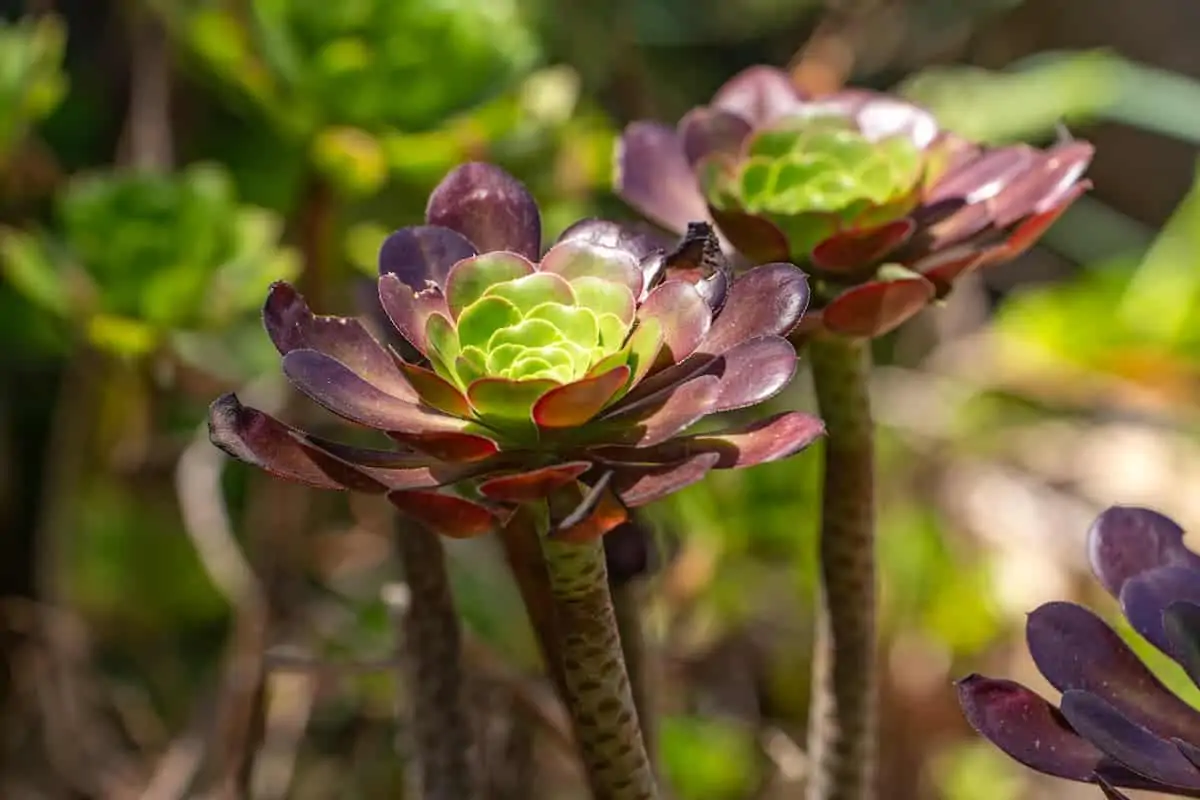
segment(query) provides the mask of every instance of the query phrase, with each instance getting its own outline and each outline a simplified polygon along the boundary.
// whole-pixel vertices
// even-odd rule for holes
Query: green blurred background
[[[287,392],[256,312],[271,280],[296,279],[318,311],[355,313],[387,231],[419,221],[427,191],[460,161],[492,159],[525,180],[542,204],[549,236],[583,215],[630,216],[610,192],[612,141],[625,122],[647,116],[670,122],[750,63],[789,65],[801,84],[819,92],[850,82],[902,92],[931,106],[946,126],[987,141],[1051,142],[1063,126],[1097,143],[1093,192],[1072,208],[1034,253],[963,283],[949,300],[879,344],[875,390],[882,432],[881,556],[884,576],[884,780],[886,800],[1067,800],[1097,796],[1092,789],[1035,778],[971,736],[955,707],[951,679],[973,670],[1014,676],[1045,690],[1023,651],[1023,615],[1045,599],[1080,597],[1107,607],[1086,575],[1082,539],[1091,516],[1112,502],[1149,504],[1200,530],[1200,184],[1193,190],[1200,130],[1200,10],[1192,0],[340,0],[3,0],[0,64],[0,799],[399,798],[407,695],[388,670],[404,646],[393,637],[397,599],[387,511],[376,499],[315,494],[224,463],[200,429],[208,401],[225,390],[319,430],[337,425]],[[818,448],[782,464],[715,476],[648,511],[663,548],[655,571],[639,580],[663,771],[677,800],[774,800],[803,796]],[[583,797],[579,768],[561,740],[565,722],[542,681],[517,596],[490,541],[450,544],[489,800]],[[775,406],[812,406],[805,374]],[[235,793],[214,793],[232,775]]]

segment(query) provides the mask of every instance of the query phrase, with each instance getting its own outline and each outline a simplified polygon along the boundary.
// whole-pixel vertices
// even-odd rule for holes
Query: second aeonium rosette
[[[542,255],[540,210],[524,186],[497,167],[473,162],[451,172],[430,196],[425,225],[399,229],[380,248],[379,301],[389,320],[417,354],[410,360],[379,343],[359,320],[314,315],[296,289],[282,282],[272,287],[264,307],[264,323],[293,385],[320,405],[355,424],[387,433],[395,447],[371,450],[318,438],[244,405],[231,393],[215,401],[210,412],[211,439],[228,454],[282,477],[321,488],[385,493],[401,509],[447,535],[469,536],[491,530],[521,503],[548,500],[564,537],[582,539],[602,534],[624,520],[626,507],[642,505],[701,479],[710,469],[744,467],[792,455],[820,436],[822,425],[810,415],[788,411],[715,433],[682,435],[705,416],[761,403],[785,387],[795,371],[796,352],[785,337],[799,322],[808,301],[807,279],[787,262],[762,265],[729,282],[725,272],[696,257],[695,237],[674,251],[657,237],[596,219],[577,223]]]

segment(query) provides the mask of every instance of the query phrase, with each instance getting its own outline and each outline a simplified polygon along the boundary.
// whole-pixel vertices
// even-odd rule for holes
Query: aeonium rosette
[[[657,238],[596,219],[577,223],[541,256],[541,222],[537,204],[522,184],[495,166],[473,162],[451,172],[430,196],[425,225],[403,228],[387,238],[380,251],[379,301],[384,313],[418,356],[408,360],[377,342],[358,320],[314,315],[294,288],[282,282],[271,288],[264,311],[265,328],[281,354],[284,373],[303,394],[350,422],[387,433],[395,449],[366,449],[329,441],[297,430],[227,395],[214,402],[210,415],[211,439],[226,452],[276,475],[323,488],[385,493],[402,510],[447,535],[468,536],[492,529],[520,504],[547,500],[564,537],[581,539],[602,534],[625,520],[625,508],[642,505],[699,480],[711,469],[743,467],[792,455],[821,434],[821,422],[801,412],[780,413],[723,431],[681,435],[704,416],[760,403],[781,391],[795,372],[795,351],[785,337],[799,322],[807,302],[807,279],[793,264],[773,263],[751,270],[731,283],[721,265],[708,263],[716,242],[702,225],[672,251]]]
[[[757,65],[746,70],[724,84],[708,105],[692,109],[674,128],[642,120],[627,127],[618,146],[616,190],[632,207],[667,229],[680,231],[691,221],[712,219],[732,248],[753,263],[788,261],[804,265],[815,278],[814,307],[803,326],[855,337],[877,336],[889,331],[947,292],[964,273],[1020,256],[1089,186],[1082,178],[1094,151],[1086,142],[1066,141],[1044,150],[1022,144],[988,148],[941,129],[931,113],[894,95],[862,90],[846,90],[822,97],[806,97],[783,70]]]

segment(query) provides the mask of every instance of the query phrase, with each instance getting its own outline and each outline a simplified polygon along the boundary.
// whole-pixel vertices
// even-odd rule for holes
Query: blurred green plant
[[[63,22],[54,15],[37,17],[28,17],[12,22],[0,21],[0,166],[25,134],[29,126],[46,117],[56,108],[66,93],[67,78],[61,67],[66,41],[66,31]]]
[[[759,771],[757,748],[753,736],[741,726],[733,722],[693,717],[672,716],[662,719],[660,738],[660,752],[664,771],[680,800],[732,800],[747,797],[754,787]]]
[[[100,350],[123,356],[143,356],[157,347],[167,335],[177,330],[218,329],[233,323],[240,315],[257,307],[270,282],[295,276],[299,263],[294,253],[279,244],[283,221],[269,211],[239,204],[231,181],[221,166],[200,163],[173,175],[129,172],[104,172],[76,177],[59,199],[57,227],[52,231],[0,230],[0,267],[11,285],[31,302],[50,312]]]
[[[411,142],[407,135],[443,128],[450,117],[484,103],[514,84],[536,64],[540,49],[515,0],[442,0],[434,4],[417,0],[349,0],[328,4],[315,0],[266,0],[249,4],[192,0],[156,0],[155,5],[174,35],[183,41],[209,72],[267,116],[285,137],[307,143],[314,167],[339,188],[360,195],[372,194],[383,186],[392,160],[405,162]]]
[[[1072,281],[1028,290],[1012,297],[998,312],[997,329],[1002,345],[1018,348],[1021,352],[1132,380],[1165,381],[1179,375],[1181,370],[1195,377],[1200,366],[1200,171],[1194,185],[1143,257],[1135,253],[1116,254],[1103,263],[1089,265]]]

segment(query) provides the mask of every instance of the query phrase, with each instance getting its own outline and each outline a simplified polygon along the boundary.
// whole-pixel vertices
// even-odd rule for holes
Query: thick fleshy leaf
[[[473,162],[461,165],[449,173],[430,194],[426,211],[426,220],[429,224],[447,227],[464,235],[480,253],[496,251],[511,251],[531,260],[537,260],[541,247],[541,220],[537,203],[522,183],[500,168],[488,163]]]
[[[1200,747],[1179,739],[1174,739],[1173,743],[1188,760],[1194,765],[1200,768]]]
[[[314,315],[301,295],[290,284],[277,282],[271,286],[263,310],[264,326],[280,354],[284,356],[295,350],[306,349],[319,351],[337,360],[367,381],[398,397],[415,401],[417,395],[398,370],[391,356],[356,319]]]
[[[482,297],[463,309],[457,321],[457,330],[460,347],[476,347],[486,351],[488,343],[496,331],[519,324],[522,319],[522,313],[514,304],[499,296]]]
[[[1119,596],[1126,581],[1146,571],[1162,566],[1185,566],[1200,570],[1200,557],[1184,546],[1184,531],[1175,521],[1156,511],[1146,508],[1123,506],[1116,506],[1103,511],[1088,530],[1087,541],[1088,555],[1093,572],[1102,585],[1115,597]]]
[[[767,219],[731,209],[721,209],[710,206],[708,212],[721,233],[737,251],[741,253],[754,263],[784,262],[793,256],[787,235]]]
[[[389,432],[389,436],[399,443],[443,461],[452,462],[477,462],[496,454],[499,450],[497,443],[482,435],[469,433],[437,432],[408,434],[396,432]]]
[[[956,281],[981,265],[984,259],[978,247],[968,244],[961,246],[949,248],[918,260],[912,266],[913,270],[921,274],[935,285],[938,299],[948,295]]]
[[[1015,760],[1039,772],[1076,781],[1089,782],[1098,772],[1119,785],[1135,785],[1146,786],[1147,782],[1130,775],[1072,729],[1056,708],[1032,691],[1015,682],[970,675],[957,683],[959,700],[969,724],[979,733]]]
[[[401,228],[387,237],[380,248],[378,262],[380,276],[391,274],[396,276],[415,292],[425,290],[430,282],[443,287],[450,270],[457,262],[478,254],[472,242],[456,231],[433,225],[423,225]]]
[[[1077,732],[1104,752],[1137,773],[1171,786],[1200,791],[1200,774],[1195,767],[1173,744],[1158,737],[1148,730],[1129,719],[1110,704],[1093,694],[1073,689],[1064,693],[1060,706],[1062,714]]]
[[[528,424],[532,427],[531,410],[538,399],[558,386],[554,381],[546,379],[514,379],[498,377],[485,377],[471,383],[468,389],[468,398],[480,416],[491,421]]]
[[[295,386],[313,400],[338,415],[357,423],[381,430],[408,433],[447,432],[463,432],[468,423],[394,396],[367,382],[336,359],[313,350],[294,350],[284,357],[282,363],[284,372]]]
[[[210,405],[208,423],[210,439],[214,445],[230,456],[279,477],[322,489],[345,489],[343,485],[332,478],[317,466],[309,455],[291,435],[294,429],[259,410],[242,405],[235,394],[230,393],[221,396]]]
[[[392,490],[427,489],[451,484],[485,471],[490,467],[485,463],[457,464],[433,462],[426,455],[388,451],[367,450],[324,441],[294,431],[293,435],[318,466],[353,491],[380,493]]]
[[[931,204],[940,203],[947,200],[960,200],[967,204],[983,203],[997,196],[1016,179],[1036,164],[1040,160],[1036,150],[1026,145],[1021,144],[990,150],[946,173],[926,195],[925,202]]]
[[[404,514],[440,534],[453,538],[470,538],[488,533],[500,522],[488,508],[456,496],[432,491],[412,490],[391,492],[388,497],[392,504]]]
[[[625,505],[631,508],[651,503],[702,480],[721,458],[717,452],[703,452],[675,464],[639,469],[618,470],[613,481],[614,490]]]
[[[889,281],[875,281],[851,288],[836,297],[823,311],[824,326],[829,330],[845,336],[865,338],[878,337],[890,332],[925,308],[934,298],[936,289],[933,283],[920,276]]]
[[[821,242],[811,253],[811,260],[815,266],[827,272],[838,273],[848,273],[870,268],[879,264],[881,260],[905,242],[915,230],[915,223],[910,219],[901,219],[867,230],[852,230],[843,232]]]
[[[622,365],[601,374],[551,389],[541,396],[534,404],[532,410],[532,418],[539,427],[549,429],[570,428],[584,424],[601,411],[617,391],[625,385],[630,375],[630,367]]]
[[[1166,566],[1143,572],[1125,582],[1119,597],[1124,614],[1134,629],[1145,638],[1165,653],[1171,653],[1163,623],[1163,613],[1167,607],[1177,602],[1200,603],[1200,571],[1178,566]],[[1200,741],[1200,725],[1198,725],[1196,741]]]
[[[757,267],[747,272],[731,285],[723,308],[698,349],[702,353],[719,355],[745,340],[762,336],[784,336],[798,323],[807,307],[809,297],[808,278],[795,266],[785,263],[774,263]]]
[[[672,128],[657,123],[640,121],[627,126],[618,143],[614,187],[620,197],[648,218],[672,232],[683,233],[689,222],[709,219],[708,207],[685,156],[680,139]]]
[[[712,315],[708,304],[692,284],[679,280],[667,280],[650,292],[638,311],[638,318],[643,321],[650,318],[657,319],[661,324],[663,335],[662,354],[673,363],[677,363],[695,351],[712,326]]]
[[[1110,703],[1127,716],[1163,737],[1178,737],[1190,740],[1200,740],[1200,714],[1174,695],[1150,672],[1117,634],[1091,611],[1073,603],[1053,602],[1041,606],[1028,617],[1026,632],[1030,653],[1042,674],[1060,691],[1080,690],[1090,692]]]
[[[651,466],[678,463],[701,453],[715,453],[720,456],[713,468],[722,469],[742,468],[775,461],[796,454],[814,442],[824,434],[824,424],[819,418],[802,412],[789,411],[720,432],[673,439],[658,446],[641,448],[608,446],[595,448],[591,452],[596,458],[614,466],[625,464]]]
[[[634,297],[640,296],[643,282],[643,275],[637,258],[628,251],[580,240],[570,240],[556,244],[550,248],[542,259],[539,267],[541,271],[560,275],[569,281],[585,277],[594,277],[626,286]]]
[[[408,342],[421,353],[427,355],[429,346],[425,334],[428,319],[436,314],[449,318],[449,312],[442,289],[434,287],[416,293],[395,275],[382,275],[378,282],[378,289],[380,304],[391,323]]]
[[[534,274],[534,265],[527,259],[512,252],[489,252],[460,262],[454,266],[446,280],[446,299],[453,318],[457,320],[465,308],[478,300],[494,285],[528,276]]]
[[[994,200],[995,224],[999,227],[1006,227],[1027,216],[1045,212],[1060,205],[1079,183],[1094,154],[1094,148],[1090,143],[1073,141],[1039,153],[1036,163],[1011,182]]]
[[[716,376],[702,375],[667,391],[626,407],[607,417],[607,421],[620,428],[614,428],[614,435],[624,443],[646,447],[660,443],[678,434],[709,414],[719,394],[720,382]]]
[[[542,500],[556,490],[573,482],[592,466],[590,462],[578,461],[554,465],[530,471],[495,477],[481,483],[479,489],[482,495],[491,500],[511,503],[527,503]]]
[[[722,412],[755,405],[773,397],[789,383],[796,371],[797,361],[795,350],[788,340],[778,336],[766,336],[748,340],[736,345],[720,357],[724,365],[720,375],[720,389],[713,413]]]
[[[1103,778],[1097,777],[1096,782],[1107,800],[1131,800],[1129,797],[1118,790],[1113,785]]]
[[[600,318],[609,315],[615,316],[626,328],[635,318],[636,305],[635,295],[626,286],[595,277],[582,277],[574,280],[571,284],[579,306],[590,309]]]
[[[420,401],[438,410],[454,416],[469,417],[472,412],[466,397],[452,384],[431,370],[404,362],[397,359],[397,363],[408,381],[414,388]]]
[[[1032,247],[1060,216],[1066,211],[1075,200],[1091,188],[1091,184],[1085,182],[1074,185],[1059,204],[1022,220],[1011,232],[1007,240],[1001,245],[986,251],[985,263],[993,264],[1011,260],[1022,254]]]
[[[1200,605],[1185,601],[1179,601],[1168,606],[1163,613],[1162,622],[1170,653],[1175,660],[1182,666],[1194,683],[1200,686]]]
[[[757,127],[794,112],[801,103],[801,95],[786,72],[774,67],[756,65],[742,71],[727,81],[715,94],[710,105],[715,108],[735,113]]]
[[[579,241],[627,251],[640,261],[649,257],[656,252],[666,252],[674,246],[675,238],[644,222],[622,223],[596,218],[588,218],[579,221],[568,227],[559,237],[555,244],[570,241]]]
[[[738,154],[744,141],[752,133],[752,126],[745,118],[729,111],[708,107],[697,107],[686,113],[677,126],[687,160],[693,166],[711,153]]]

